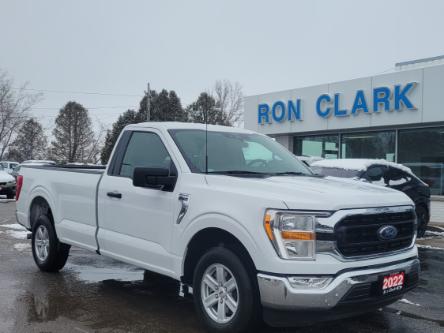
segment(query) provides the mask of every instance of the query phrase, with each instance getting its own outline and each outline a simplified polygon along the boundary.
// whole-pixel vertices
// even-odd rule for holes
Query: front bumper
[[[328,286],[318,289],[297,289],[292,287],[287,276],[280,276],[258,273],[258,283],[263,307],[267,309],[294,312],[312,311],[317,312],[325,310],[333,313],[340,309],[350,308],[350,311],[339,311],[343,315],[348,313],[353,314],[353,310],[359,309],[364,312],[392,303],[402,296],[406,292],[412,289],[417,285],[419,277],[419,261],[416,257],[405,261],[388,265],[342,271],[334,277]],[[405,272],[405,284],[402,290],[383,296],[381,292],[381,276],[401,271]]]
[[[9,184],[4,184],[6,185],[0,185],[0,195],[5,194],[15,193],[16,189],[16,185],[14,183],[13,185]]]

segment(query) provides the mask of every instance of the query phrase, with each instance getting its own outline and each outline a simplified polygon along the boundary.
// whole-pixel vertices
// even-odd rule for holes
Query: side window
[[[386,174],[386,184],[388,184],[388,186],[396,186],[403,185],[411,181],[411,176],[405,172],[399,169],[390,167],[388,172]]]
[[[171,159],[163,143],[157,134],[149,132],[133,132],[127,146],[120,169],[119,175],[125,177],[132,178],[135,167],[156,168],[166,168],[170,169],[171,165]]]

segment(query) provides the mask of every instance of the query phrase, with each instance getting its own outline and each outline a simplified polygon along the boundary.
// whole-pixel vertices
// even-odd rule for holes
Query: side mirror
[[[164,191],[173,191],[177,180],[177,174],[172,174],[169,169],[165,168],[142,168],[138,167],[134,169],[133,176],[133,185],[137,187],[142,187],[147,188],[158,189]]]
[[[382,168],[378,167],[375,167],[368,169],[367,174],[368,179],[371,181],[378,181],[383,177],[384,171]]]

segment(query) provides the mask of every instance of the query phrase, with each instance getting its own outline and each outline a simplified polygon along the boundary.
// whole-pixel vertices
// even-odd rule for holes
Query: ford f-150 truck
[[[153,122],[127,126],[122,132],[106,168],[71,166],[22,166],[17,181],[17,217],[19,222],[32,232],[32,249],[35,262],[42,271],[56,272],[65,266],[71,246],[78,246],[180,281],[180,293],[192,295],[198,315],[209,330],[217,332],[242,332],[264,320],[271,325],[288,326],[350,316],[374,310],[395,301],[418,283],[419,263],[415,246],[416,220],[413,202],[402,192],[369,184],[337,179],[329,179],[315,174],[284,147],[271,138],[251,131],[229,127],[194,124]]]

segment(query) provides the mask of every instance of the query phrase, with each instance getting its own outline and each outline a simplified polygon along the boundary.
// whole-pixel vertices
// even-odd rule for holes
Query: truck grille
[[[351,215],[344,218],[335,226],[335,235],[338,250],[343,256],[348,257],[362,256],[389,252],[407,248],[411,245],[414,237],[415,216],[414,210],[399,212],[389,212],[370,214]],[[397,235],[389,239],[382,239],[379,232],[383,226],[394,226],[397,230]]]

